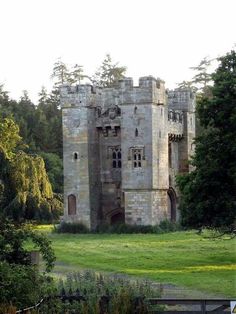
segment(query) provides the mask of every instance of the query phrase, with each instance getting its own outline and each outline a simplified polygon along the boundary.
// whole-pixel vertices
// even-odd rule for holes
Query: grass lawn
[[[62,234],[49,233],[48,235],[51,239],[57,256],[57,265],[54,272],[65,272],[77,270],[83,268],[101,271],[120,273],[147,278],[156,281],[166,283],[171,283],[182,286],[186,286],[193,289],[221,295],[228,297],[236,297],[235,275],[236,265],[236,240],[219,239],[215,240],[205,238],[194,233],[196,232],[176,232],[161,235],[143,234],[128,235],[102,234],[88,234],[84,235]]]

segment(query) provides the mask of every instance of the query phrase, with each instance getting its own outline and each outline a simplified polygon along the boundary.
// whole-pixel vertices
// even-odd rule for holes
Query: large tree
[[[214,84],[211,88],[211,96],[208,97],[204,96],[199,100],[197,109],[201,125],[203,126],[203,130],[200,136],[196,140],[196,148],[195,155],[192,161],[195,169],[192,173],[182,176],[177,179],[180,190],[182,194],[180,209],[182,214],[182,223],[186,226],[196,228],[202,228],[204,227],[231,232],[234,228],[236,213],[236,107],[236,52],[232,51],[219,59],[219,65],[212,77]]]

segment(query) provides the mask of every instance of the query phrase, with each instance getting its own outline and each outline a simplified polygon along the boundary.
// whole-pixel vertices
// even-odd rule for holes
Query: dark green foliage
[[[80,223],[69,223],[63,222],[55,228],[56,233],[76,233],[80,234],[87,233],[108,233],[113,234],[111,233],[118,234],[135,234],[139,233],[146,234],[159,234],[167,232],[172,232],[176,231],[181,230],[181,226],[179,224],[175,223],[165,220],[160,223],[160,225],[151,226],[151,225],[144,226],[142,225],[137,225],[119,224],[111,225],[107,224],[99,225],[95,230],[91,231],[84,225]]]
[[[40,152],[39,155],[44,159],[45,165],[46,170],[49,178],[49,180],[52,186],[53,191],[56,193],[63,193],[63,167],[62,160],[58,155],[54,153],[50,153]]]
[[[34,246],[41,254],[46,266],[46,271],[50,271],[54,265],[55,256],[51,246],[51,242],[41,234],[34,232],[29,226],[16,224],[1,216],[0,219],[0,298],[0,304],[4,304],[6,306],[0,306],[0,314],[2,308],[11,304],[17,308],[21,308],[35,304],[38,300],[46,295],[53,287],[51,279],[44,274],[40,273],[38,267],[31,265],[30,256],[25,246],[28,241],[31,241]]]
[[[29,225],[22,225],[16,224],[5,218],[1,215],[0,224],[0,261],[9,263],[10,264],[30,265],[30,261],[28,252],[25,247],[25,242],[31,240],[33,243],[34,247],[40,251],[44,260],[46,264],[46,270],[50,271],[54,265],[55,257],[54,253],[51,247],[51,242],[45,237],[43,235],[32,230]]]
[[[214,85],[211,89],[211,97],[204,96],[200,98],[197,108],[200,122],[203,127],[201,134],[196,140],[196,151],[192,163],[195,168],[193,172],[187,175],[178,177],[177,180],[182,196],[180,209],[181,209],[183,225],[193,228],[202,228],[206,227],[220,230],[224,232],[233,232],[236,214],[236,165],[235,161],[236,155],[236,53],[233,51],[220,59],[220,65],[212,77]]]
[[[70,223],[62,222],[61,224],[56,227],[55,231],[58,233],[69,233],[80,234],[89,233],[89,230],[84,224],[80,223]]]
[[[0,262],[0,304],[11,304],[18,309],[24,308],[33,305],[39,301],[49,291],[53,290],[53,286],[52,281],[49,277],[44,276],[32,266],[28,266],[12,264],[9,264],[5,262]],[[0,308],[0,313],[2,313],[1,310],[1,305]]]
[[[37,153],[40,151],[59,154],[57,155],[62,156],[62,133],[61,110],[59,107],[59,90],[53,90],[49,95],[44,87],[39,94],[39,103],[37,107],[30,100],[26,91],[25,91],[19,102],[9,99],[6,92],[4,92],[1,86],[0,93],[0,117],[4,118],[9,117],[15,121],[19,127],[20,132],[19,134],[22,138],[24,144],[28,145],[28,148],[24,147],[24,150],[30,153]]]

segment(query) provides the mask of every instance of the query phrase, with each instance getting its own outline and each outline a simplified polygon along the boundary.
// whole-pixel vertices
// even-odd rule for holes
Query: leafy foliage
[[[202,96],[199,101],[197,108],[201,124],[204,128],[201,134],[196,140],[196,151],[192,163],[195,168],[193,172],[187,175],[179,177],[177,181],[182,194],[181,203],[182,221],[185,226],[196,228],[202,228],[204,227],[213,228],[227,232],[233,232],[236,213],[236,166],[235,162],[236,150],[236,141],[235,139],[236,129],[236,54],[233,50],[232,52],[220,58],[220,65],[212,77],[214,85],[211,89],[211,97]]]
[[[18,126],[11,119],[5,118],[0,124],[1,131],[0,144],[1,149],[0,154],[1,161],[0,176],[0,202],[1,210],[4,211],[7,216],[10,216],[16,220],[25,219],[37,219],[52,220],[52,212],[54,212],[57,219],[62,206],[61,206],[59,201],[55,202],[51,185],[48,179],[43,159],[38,156],[32,156],[27,154],[22,151],[13,151],[20,139]],[[54,208],[56,204],[58,207]]]
[[[34,304],[51,289],[52,285],[51,279],[44,274],[40,273],[37,267],[31,265],[30,256],[25,247],[26,242],[31,240],[35,248],[40,251],[46,264],[46,270],[47,272],[51,270],[54,264],[55,256],[51,246],[51,242],[44,236],[32,230],[29,226],[16,224],[1,216],[0,223],[0,288],[1,292],[0,297],[0,309],[0,313],[3,308],[9,307],[10,302],[15,307],[20,308]]]
[[[52,290],[53,285],[51,279],[39,273],[34,267],[21,265],[9,264],[5,262],[0,262],[0,287],[1,291],[0,298],[0,313],[15,313],[14,309],[24,308],[34,304],[42,297]],[[12,309],[12,312],[9,312],[9,309]],[[4,312],[4,308],[8,311]],[[12,306],[9,304],[11,302]]]
[[[49,180],[52,186],[53,191],[56,193],[63,193],[63,167],[62,160],[57,154],[53,153],[40,152],[39,154],[43,159],[45,163],[45,166]]]
[[[8,118],[3,119],[5,120],[0,121],[0,153],[4,154],[8,160],[14,156],[14,150],[21,140],[21,138],[19,134],[19,127],[15,124],[13,120]]]
[[[41,234],[34,231],[27,225],[17,224],[1,216],[0,225],[0,262],[6,262],[10,264],[30,265],[30,259],[29,254],[25,247],[26,241],[31,240],[36,248],[41,252],[42,256],[46,263],[46,271],[50,271],[54,265],[55,257],[54,253],[52,249],[50,240]]]

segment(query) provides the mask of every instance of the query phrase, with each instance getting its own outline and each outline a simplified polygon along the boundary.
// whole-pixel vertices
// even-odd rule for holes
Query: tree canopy
[[[220,63],[217,69],[212,75],[212,79],[215,84],[211,88],[211,96],[204,95],[199,99],[197,107],[200,122],[203,127],[202,134],[195,139],[196,147],[195,155],[192,160],[195,170],[189,174],[178,177],[177,181],[182,195],[180,208],[182,215],[182,221],[185,226],[196,228],[201,228],[205,227],[223,231],[230,232],[235,228],[236,206],[236,166],[235,162],[236,154],[236,52],[234,51],[218,59]]]

